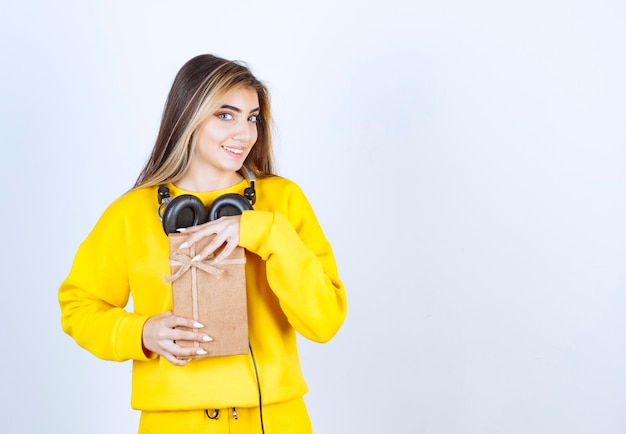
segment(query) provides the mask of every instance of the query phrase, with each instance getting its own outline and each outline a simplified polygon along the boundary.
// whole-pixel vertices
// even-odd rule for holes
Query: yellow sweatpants
[[[159,412],[141,412],[138,434],[184,433],[191,434],[262,434],[259,407],[253,408],[235,408],[219,409],[219,413],[216,419],[209,418],[204,410]],[[265,434],[311,434],[313,430],[303,398],[290,401],[269,405],[262,405],[263,425]],[[217,411],[213,409],[208,409],[208,414],[213,417]]]

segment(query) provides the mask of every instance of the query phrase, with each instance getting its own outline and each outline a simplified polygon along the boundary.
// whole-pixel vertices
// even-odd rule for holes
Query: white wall
[[[2,422],[8,433],[135,433],[138,414],[129,408],[131,365],[100,361],[76,345],[60,328],[56,290],[68,271],[75,251],[107,204],[130,187],[152,147],[166,93],[177,70],[189,58],[204,51],[247,62],[272,90],[277,127],[277,156],[281,173],[302,185],[334,246],[349,298],[349,316],[337,337],[325,346],[301,341],[301,358],[311,390],[307,398],[317,433],[540,434],[624,433],[626,429],[626,230],[626,59],[624,55],[626,7],[622,1],[390,1],[320,0],[315,2],[105,1],[17,1],[2,6],[0,33],[0,179],[3,192],[1,222],[5,229],[2,316]]]

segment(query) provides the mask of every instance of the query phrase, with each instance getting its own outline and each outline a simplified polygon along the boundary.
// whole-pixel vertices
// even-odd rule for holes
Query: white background
[[[539,434],[626,433],[626,170],[626,4],[619,0],[506,2],[493,0],[385,1],[348,0],[227,2],[199,1],[39,1],[13,2],[0,6],[0,177],[3,236],[1,418],[5,433],[136,433],[138,414],[129,407],[131,363],[101,362],[61,332],[56,290],[69,270],[74,253],[105,207],[132,185],[153,145],[163,104],[175,74],[187,59],[204,52],[247,61],[272,92],[276,125],[276,153],[280,173],[303,186],[334,248],[349,298],[349,316],[336,338],[325,346],[301,340],[301,359],[311,389],[306,398],[317,433]]]

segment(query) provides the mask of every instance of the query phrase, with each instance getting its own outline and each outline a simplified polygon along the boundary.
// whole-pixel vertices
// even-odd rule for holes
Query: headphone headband
[[[249,201],[251,205],[254,205],[256,201],[255,180],[254,172],[247,169],[245,165],[243,165],[240,171],[244,177],[244,178],[248,179],[249,183],[249,187],[244,190],[244,194],[245,198]]]
[[[159,206],[157,210],[157,214],[162,223],[166,234],[175,232],[180,228],[192,226],[215,220],[223,216],[242,214],[246,210],[252,210],[256,200],[255,181],[254,174],[243,165],[240,172],[250,182],[243,195],[231,193],[220,196],[212,203],[207,216],[206,208],[200,199],[193,195],[185,194],[175,197],[170,197],[169,188],[160,184],[157,192]]]

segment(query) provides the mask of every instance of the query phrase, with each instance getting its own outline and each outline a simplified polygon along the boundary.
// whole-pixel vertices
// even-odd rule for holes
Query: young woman
[[[111,203],[78,250],[71,271],[59,290],[63,329],[82,346],[100,358],[117,361],[133,360],[132,407],[141,411],[139,433],[228,433],[311,433],[311,424],[302,398],[307,390],[297,355],[296,332],[313,341],[326,342],[335,335],[347,314],[345,294],[330,246],[303,192],[296,184],[273,173],[268,89],[242,64],[210,55],[200,55],[188,61],[177,74],[167,99],[156,144],[133,189]],[[205,261],[217,252],[212,261],[218,264],[238,246],[246,249],[245,267],[248,326],[251,354],[190,359],[204,351],[175,344],[177,340],[206,342],[212,339],[195,320],[172,314],[172,287],[161,279],[170,272],[168,238],[159,217],[159,188],[168,187],[171,198],[186,194],[195,196],[207,207],[219,197],[231,193],[248,193],[254,177],[255,209],[177,230],[188,236],[184,245],[189,248],[205,237],[216,237],[192,260]],[[124,310],[132,294],[134,311]]]

